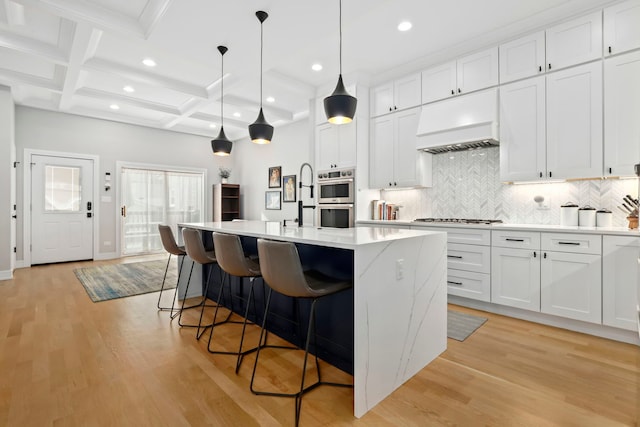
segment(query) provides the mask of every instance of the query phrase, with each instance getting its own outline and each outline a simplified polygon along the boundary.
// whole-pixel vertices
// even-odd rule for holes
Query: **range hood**
[[[417,131],[417,149],[426,151],[434,154],[451,151],[457,151],[498,145],[498,91],[496,87],[488,90],[455,97],[423,106],[421,113]]]

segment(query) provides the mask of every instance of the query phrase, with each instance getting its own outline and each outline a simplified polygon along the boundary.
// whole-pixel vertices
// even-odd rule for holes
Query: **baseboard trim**
[[[575,320],[511,307],[466,298],[452,295],[448,295],[448,303],[476,309],[523,320],[569,330],[636,345],[640,345],[640,341],[638,332]]]
[[[30,267],[30,265],[26,265],[24,261],[25,260],[17,260],[15,264],[15,267],[16,269],[21,268]]]
[[[11,270],[3,270],[5,271],[0,271],[0,280],[9,280],[13,279],[13,275]]]
[[[98,261],[99,260],[109,260],[119,258],[119,254],[115,252],[111,252],[109,253],[101,253],[97,254],[94,258],[94,260]]]

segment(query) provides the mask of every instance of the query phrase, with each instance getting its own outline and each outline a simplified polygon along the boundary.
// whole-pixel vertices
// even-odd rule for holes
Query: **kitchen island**
[[[307,261],[314,262],[314,268],[320,265],[346,264],[353,281],[353,299],[352,310],[333,310],[334,322],[353,325],[354,416],[360,417],[427,365],[446,349],[447,306],[446,273],[446,234],[441,232],[374,227],[341,229],[308,227],[284,227],[278,222],[239,221],[227,222],[185,223],[178,226],[200,229],[205,234],[211,230],[243,236],[243,244],[251,245],[251,241],[260,238],[293,242],[298,246],[304,265]]]

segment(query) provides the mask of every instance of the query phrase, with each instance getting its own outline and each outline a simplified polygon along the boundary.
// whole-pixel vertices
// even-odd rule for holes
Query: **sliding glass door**
[[[204,173],[193,173],[189,172],[122,167],[121,182],[122,196],[121,213],[122,217],[121,250],[123,255],[131,255],[158,252],[163,250],[158,230],[158,224],[165,224],[171,226],[175,235],[177,231],[177,224],[183,222],[201,222],[204,217]]]

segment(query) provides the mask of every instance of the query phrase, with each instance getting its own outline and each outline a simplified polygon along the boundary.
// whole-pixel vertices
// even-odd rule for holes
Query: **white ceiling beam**
[[[25,24],[24,6],[19,4],[12,1],[7,0],[3,3],[5,4],[6,16],[5,14],[7,24],[10,26],[20,26]]]
[[[17,83],[20,84],[37,87],[57,92],[61,92],[61,87],[55,84],[55,82],[50,79],[35,76],[4,69],[0,69],[0,82],[7,86],[12,86]]]
[[[142,100],[129,97],[125,95],[112,93],[88,88],[82,88],[76,91],[76,95],[93,98],[100,100],[110,99],[117,102],[149,110],[175,115],[181,113],[177,108],[161,104]]]
[[[215,115],[207,113],[196,113],[190,116],[192,118],[212,123],[216,123],[216,124],[221,122],[221,118],[219,115]],[[225,118],[223,123],[239,128],[247,128],[247,124],[246,122],[233,119]]]
[[[168,9],[173,0],[148,0],[147,4],[144,9],[139,19],[139,22],[144,32],[145,39],[148,39],[153,31],[156,25],[164,15]]]
[[[160,128],[160,123],[155,120],[146,119],[125,114],[113,113],[110,111],[105,111],[81,107],[83,108],[72,108],[69,112],[73,114],[95,118],[99,118],[111,121],[120,122],[155,128]]]
[[[227,95],[225,98],[225,104],[233,105],[242,108],[258,113],[259,109],[259,103],[234,95]],[[263,104],[263,109],[265,113],[265,116],[273,117],[276,119],[280,119],[289,121],[293,120],[293,112],[283,109]]]
[[[32,55],[35,55],[58,64],[67,65],[66,53],[56,46],[5,31],[0,30],[0,47],[4,47],[13,50]]]
[[[199,86],[174,79],[157,75],[149,72],[145,72],[138,69],[106,60],[94,57],[85,62],[83,68],[117,75],[133,81],[148,85],[164,87],[185,94],[202,98],[208,98],[208,94],[205,88]]]
[[[265,77],[268,81],[269,85],[273,84],[289,91],[305,97],[305,99],[310,99],[315,97],[315,87],[290,76],[272,69],[265,73]]]
[[[12,0],[23,5],[46,10],[55,15],[75,21],[85,22],[97,27],[103,29],[140,37],[145,37],[145,32],[135,17],[128,16],[108,8],[87,1],[67,0]]]
[[[76,26],[73,39],[69,53],[69,59],[67,68],[62,86],[63,90],[59,106],[60,110],[65,111],[71,107],[73,95],[80,86],[80,79],[83,62],[94,55],[103,32],[102,31],[91,27],[85,23],[81,23]]]

